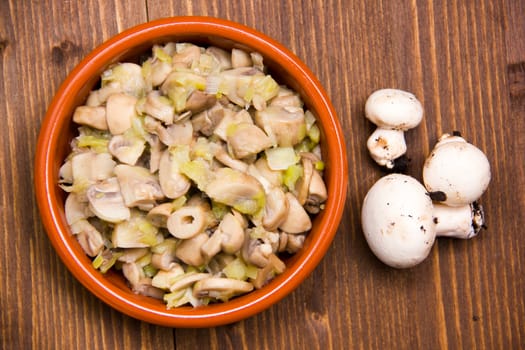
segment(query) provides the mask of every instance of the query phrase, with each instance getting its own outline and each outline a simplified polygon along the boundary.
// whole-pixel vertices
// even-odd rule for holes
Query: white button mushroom
[[[371,156],[378,164],[392,170],[396,165],[396,160],[405,154],[406,150],[406,145],[403,132],[418,126],[423,117],[423,107],[419,100],[411,93],[397,89],[381,89],[372,93],[368,98],[365,105],[365,116],[378,127],[374,133],[369,138],[367,142],[367,146]]]
[[[375,255],[387,265],[398,268],[407,268],[417,265],[427,257],[435,240],[435,226],[432,213],[433,209],[432,202],[425,188],[415,179],[409,176],[400,174],[390,174],[380,179],[371,187],[364,200],[362,208],[362,226],[367,243]]]
[[[435,195],[433,199],[438,200],[444,204],[451,206],[462,206],[470,204],[479,199],[486,189],[490,181],[491,177],[490,165],[486,156],[482,151],[475,146],[469,143],[463,138],[457,135],[444,134],[439,140],[425,162],[423,170],[423,181],[427,190]]]
[[[443,236],[461,238],[469,238],[475,236],[483,225],[483,215],[480,207],[475,205],[458,208],[454,211],[448,210],[445,206],[433,205],[431,198],[424,186],[415,179],[409,176],[401,174],[390,174],[380,179],[371,187],[364,200],[362,208],[362,226],[366,241],[375,255],[387,265],[398,268],[409,268],[421,263],[428,255],[437,236]]]

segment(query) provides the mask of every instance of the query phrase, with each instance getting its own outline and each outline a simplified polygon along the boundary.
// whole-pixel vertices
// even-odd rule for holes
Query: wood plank
[[[150,345],[160,348],[173,348],[172,329],[151,326],[122,315],[99,301],[74,279],[52,249],[39,221],[33,191],[33,161],[39,125],[55,91],[71,69],[93,48],[121,30],[146,20],[146,9],[143,1],[127,2],[127,6],[117,1],[93,2],[63,2],[1,1],[0,6],[0,68],[0,110],[4,123],[0,152],[1,200],[0,221],[2,225],[1,243],[6,248],[0,259],[0,269],[4,276],[10,276],[0,287],[0,348],[5,349],[74,349],[139,348]]]

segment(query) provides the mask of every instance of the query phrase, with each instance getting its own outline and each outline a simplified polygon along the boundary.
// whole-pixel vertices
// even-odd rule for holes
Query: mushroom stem
[[[433,213],[436,226],[436,235],[443,237],[451,237],[463,239],[469,239],[476,236],[484,225],[484,215],[483,208],[476,202],[458,207],[451,207],[446,205],[434,203],[434,209]]]
[[[403,130],[392,130],[378,127],[371,135],[368,139],[367,144],[368,149],[371,156],[376,163],[389,169],[393,169],[396,164],[396,160],[405,154],[407,149]]]

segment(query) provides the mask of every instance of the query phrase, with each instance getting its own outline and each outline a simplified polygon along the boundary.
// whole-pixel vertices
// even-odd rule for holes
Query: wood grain
[[[508,0],[452,1],[320,0],[308,1],[158,1],[5,1],[0,1],[0,114],[4,123],[0,143],[0,243],[5,247],[0,262],[0,271],[5,278],[0,285],[0,349],[142,348],[209,349],[351,349],[410,349],[419,348],[512,349],[525,348],[525,246],[522,235],[525,219],[522,208],[525,204],[525,140],[520,134],[525,128],[525,4],[521,1]],[[281,302],[255,317],[227,326],[205,329],[171,329],[150,325],[122,315],[95,298],[72,277],[53,250],[40,223],[33,192],[33,161],[39,126],[50,100],[69,71],[93,48],[125,28],[150,20],[173,15],[206,15],[229,19],[248,25],[278,40],[297,54],[322,82],[331,98],[345,132],[350,169],[348,197],[338,234],[326,257],[305,283]],[[364,100],[375,88],[394,87],[413,91],[425,105],[425,118],[421,126],[406,133],[411,175],[419,178],[423,160],[441,133],[457,130],[488,154],[494,178],[482,201],[487,217],[487,229],[471,241],[440,239],[425,262],[411,270],[395,271],[381,264],[368,249],[361,233],[360,206],[367,189],[383,174],[371,161],[364,146],[373,127],[363,116]]]

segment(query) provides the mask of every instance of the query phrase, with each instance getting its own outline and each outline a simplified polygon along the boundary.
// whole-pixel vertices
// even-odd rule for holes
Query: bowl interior
[[[150,322],[168,326],[185,327],[203,327],[230,323],[260,312],[285,296],[298,286],[317,265],[328,248],[338,227],[346,194],[347,169],[344,141],[336,115],[324,91],[308,69],[293,54],[270,38],[238,24],[217,19],[188,17],[167,19],[149,23],[131,29],[110,40],[95,50],[80,63],[64,82],[51,104],[41,129],[37,152],[35,184],[42,218],[49,237],[58,254],[75,276],[93,293],[108,304],[129,315]],[[70,150],[69,144],[77,131],[71,120],[74,108],[84,103],[89,93],[99,82],[100,75],[110,64],[118,62],[137,62],[145,55],[149,55],[152,45],[170,42],[190,42],[204,46],[214,45],[225,49],[238,48],[248,51],[257,51],[263,55],[265,64],[273,78],[300,93],[306,106],[319,118],[328,196],[325,209],[316,217],[303,249],[285,260],[288,269],[261,289],[226,302],[197,308],[185,307],[168,310],[162,301],[134,294],[119,273],[110,272],[104,275],[92,268],[90,259],[86,256],[67,226],[64,214],[65,193],[57,186],[59,169]]]

